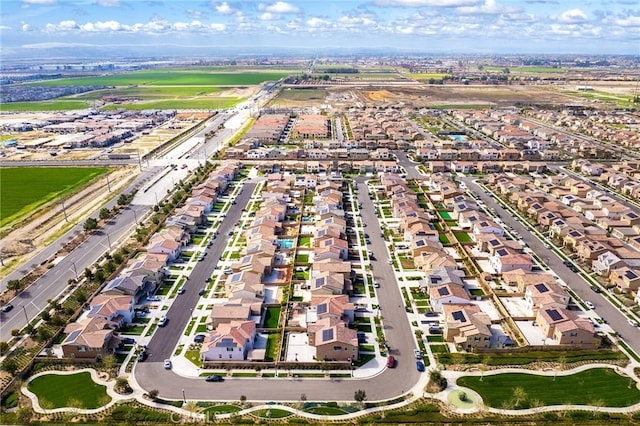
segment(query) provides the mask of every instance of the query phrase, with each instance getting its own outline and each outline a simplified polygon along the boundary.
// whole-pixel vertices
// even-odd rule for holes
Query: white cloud
[[[459,7],[456,10],[459,14],[466,15],[489,14],[490,15],[500,14],[508,10],[502,6],[497,4],[495,0],[485,0],[484,4],[475,6],[471,6]]]
[[[640,27],[640,16],[630,16],[622,18],[617,18],[612,21],[614,24],[623,27]]]
[[[311,29],[313,30],[318,29],[322,29],[330,26],[331,24],[330,22],[324,19],[316,17],[312,17],[306,21],[307,26]]]
[[[98,4],[101,6],[106,7],[117,7],[121,6],[121,4],[120,0],[98,0]]]
[[[209,27],[213,30],[219,32],[225,31],[227,27],[226,26],[225,24],[219,23],[211,23]]]
[[[589,19],[585,12],[579,9],[575,8],[576,9],[571,9],[563,12],[559,15],[555,17],[555,21],[556,20],[563,23],[580,23],[588,21]]]
[[[410,7],[456,7],[471,6],[480,4],[482,0],[376,0],[375,4],[379,6],[387,6]]]
[[[234,10],[227,2],[223,2],[220,4],[215,6],[217,12],[221,14],[226,14],[224,15],[230,14],[234,12]]]
[[[116,21],[111,20],[109,21],[100,21],[93,23],[89,22],[84,24],[79,27],[83,32],[97,32],[101,33],[110,32],[115,32],[122,31],[130,29]]]
[[[58,1],[56,0],[21,0],[24,2],[22,3],[31,4],[42,4],[40,5],[47,4],[54,4]]]
[[[264,4],[259,5],[259,9],[264,11],[273,13],[278,14],[293,14],[301,12],[299,8],[289,3],[281,1],[278,1],[270,5],[262,5]]]
[[[337,19],[337,23],[340,27],[345,28],[349,28],[358,29],[364,27],[372,27],[376,25],[376,21],[368,17],[362,16],[343,16]]]
[[[21,24],[21,28],[23,32],[27,32],[32,30],[32,28],[28,23],[22,22]]]
[[[260,20],[267,21],[276,20],[280,17],[279,16],[270,12],[263,12],[259,17]]]
[[[11,30],[12,28],[12,27],[4,25],[0,25],[0,30]]]

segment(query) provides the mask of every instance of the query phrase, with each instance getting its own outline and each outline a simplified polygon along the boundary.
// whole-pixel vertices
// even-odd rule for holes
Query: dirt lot
[[[57,236],[71,224],[80,222],[86,213],[100,206],[110,194],[116,194],[124,188],[137,173],[137,167],[116,168],[109,176],[112,192],[107,191],[106,177],[102,176],[96,181],[78,193],[64,200],[66,214],[69,222],[65,222],[61,205],[58,200],[44,206],[34,213],[23,223],[15,224],[2,239],[2,247],[3,259],[5,266],[0,269],[0,276],[5,276],[12,271],[14,267],[27,261],[41,250],[53,237]]]
[[[272,101],[271,106],[288,107],[318,107],[325,103],[335,107],[340,107],[358,102],[364,105],[379,105],[392,103],[396,104],[401,103],[418,107],[467,105],[490,106],[509,106],[518,103],[561,104],[581,102],[579,98],[574,97],[560,93],[549,86],[522,86],[518,85],[502,86],[477,85],[473,86],[461,85],[445,85],[441,86],[426,85],[417,87],[348,87],[340,86],[317,89],[285,89]]]

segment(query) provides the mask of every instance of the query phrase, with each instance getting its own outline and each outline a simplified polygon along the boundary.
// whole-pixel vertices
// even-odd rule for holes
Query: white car
[[[163,327],[167,325],[168,321],[168,317],[166,316],[162,316],[159,320],[158,325],[159,327]]]
[[[631,319],[628,319],[629,326],[630,325],[637,328],[638,324],[635,320]]]
[[[585,301],[585,305],[590,309],[594,309],[595,307],[595,306],[592,302],[588,301]]]
[[[172,363],[170,359],[165,359],[164,362],[164,368],[167,369],[171,369],[172,367]]]
[[[418,349],[414,349],[414,355],[416,359],[422,359],[423,357],[422,352]]]
[[[380,288],[380,283],[378,281],[374,281],[374,288]]]

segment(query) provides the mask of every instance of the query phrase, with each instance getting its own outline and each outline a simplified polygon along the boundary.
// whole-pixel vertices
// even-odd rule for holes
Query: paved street
[[[535,253],[542,259],[548,259],[548,265],[581,299],[592,302],[595,306],[596,313],[607,320],[612,328],[621,333],[626,343],[640,354],[640,333],[637,328],[632,326],[627,322],[627,318],[610,303],[602,295],[591,290],[589,283],[578,274],[572,272],[568,267],[563,264],[563,261],[553,250],[549,249],[518,220],[514,218],[512,214],[506,210],[475,183],[472,177],[461,178],[469,188],[473,192],[480,196],[489,208],[495,208],[500,215],[506,226],[512,226]]]
[[[388,254],[384,241],[380,236],[381,229],[375,216],[373,203],[369,198],[364,178],[358,178],[358,201],[362,203],[362,221],[368,225],[364,230],[369,233],[371,242],[369,246],[378,260],[372,262],[373,274],[382,285],[377,291],[387,338],[392,354],[397,360],[397,368],[387,369],[377,376],[364,379],[334,379],[330,380],[309,378],[287,379],[246,379],[227,378],[224,383],[208,383],[203,380],[184,377],[163,368],[162,359],[169,358],[189,319],[191,311],[196,305],[198,300],[197,291],[213,268],[226,243],[223,237],[234,226],[242,208],[246,206],[254,184],[246,184],[243,192],[219,228],[221,236],[210,250],[206,261],[201,262],[193,271],[185,294],[178,297],[168,312],[169,324],[163,329],[159,329],[148,345],[150,356],[146,362],[137,364],[134,368],[135,379],[140,386],[147,390],[158,389],[162,397],[181,400],[183,388],[187,399],[210,400],[236,400],[243,394],[250,400],[263,401],[298,400],[303,392],[309,400],[352,400],[355,391],[363,388],[366,392],[369,400],[393,398],[413,387],[420,377],[415,367],[415,359],[412,352],[415,347],[415,342],[408,320],[401,294],[391,267],[387,262]]]

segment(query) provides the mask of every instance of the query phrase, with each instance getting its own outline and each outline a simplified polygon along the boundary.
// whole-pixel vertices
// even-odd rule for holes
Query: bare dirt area
[[[15,267],[27,261],[44,248],[51,239],[59,235],[72,224],[82,222],[87,213],[96,209],[114,195],[124,188],[137,173],[137,167],[123,167],[110,172],[109,179],[112,192],[108,191],[106,176],[102,176],[75,194],[64,199],[64,205],[68,222],[66,221],[60,200],[54,201],[32,213],[29,218],[2,231],[8,233],[2,237],[2,249],[4,266],[0,271],[0,276],[4,277],[13,271]]]
[[[518,85],[424,85],[420,86],[412,85],[408,86],[368,86],[344,87],[288,88],[279,93],[269,106],[285,108],[316,107],[327,105],[334,107],[351,106],[359,104],[367,106],[389,104],[422,107],[477,105],[478,106],[511,106],[518,103],[527,104],[555,104],[578,103],[580,99],[560,92],[556,89],[548,86]]]

